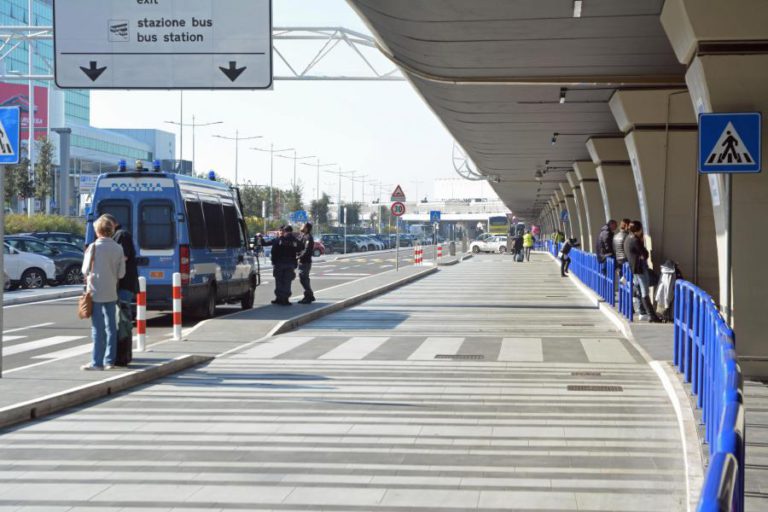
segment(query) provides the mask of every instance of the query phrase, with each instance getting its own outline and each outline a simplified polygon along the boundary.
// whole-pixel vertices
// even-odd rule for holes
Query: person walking
[[[122,247],[125,260],[125,276],[118,282],[118,313],[117,324],[118,340],[117,344],[118,348],[115,362],[115,366],[128,366],[132,359],[133,325],[134,320],[132,303],[139,290],[138,270],[136,260],[136,253],[132,235],[129,231],[123,228],[115,217],[110,214],[104,214],[105,218],[113,223],[114,231],[112,239]]]
[[[568,271],[571,261],[569,254],[574,247],[578,247],[580,245],[575,237],[574,237],[567,240],[563,245],[560,251],[561,267],[561,277],[568,277]]]
[[[533,235],[529,229],[523,236],[523,246],[525,258],[528,263],[530,260],[530,255],[535,243],[535,239]]]
[[[310,304],[316,300],[314,296],[310,281],[310,273],[312,265],[312,259],[314,248],[314,239],[312,233],[313,226],[309,221],[302,226],[301,231],[302,235],[301,240],[303,247],[298,257],[299,267],[299,279],[304,291],[304,298],[297,302],[300,304]]]
[[[86,285],[91,294],[93,303],[92,322],[92,332],[93,346],[91,363],[81,366],[82,371],[114,369],[117,347],[116,310],[118,281],[126,275],[126,262],[122,247],[112,239],[114,228],[112,222],[102,215],[94,222],[93,226],[97,239],[87,248],[82,267],[82,272],[85,277]]]
[[[270,303],[278,305],[291,305],[289,299],[292,293],[292,283],[296,276],[295,271],[298,265],[297,260],[300,242],[293,234],[293,228],[289,225],[280,227],[279,236],[270,241],[262,242],[264,246],[271,246],[271,260],[273,268],[273,276],[275,280],[275,299]]]
[[[651,302],[650,293],[650,273],[648,265],[649,253],[646,248],[644,242],[644,236],[642,222],[634,220],[629,224],[629,234],[626,238],[624,244],[625,252],[634,276],[633,285],[639,292],[642,306],[649,316],[650,322],[657,323],[661,321],[656,312]]]

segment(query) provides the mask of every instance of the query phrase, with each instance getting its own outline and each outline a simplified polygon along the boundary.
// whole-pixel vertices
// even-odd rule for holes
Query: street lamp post
[[[270,149],[255,148],[251,148],[252,150],[270,153],[270,183],[269,198],[270,218],[272,217],[274,210],[273,202],[274,176],[274,157],[276,153],[287,151],[295,151],[295,148],[286,148],[275,150],[273,142],[270,145]]]
[[[291,159],[293,160],[293,175],[292,186],[295,188],[297,181],[296,182],[297,168],[297,161],[312,158],[318,158],[313,155],[308,156],[298,157],[295,149],[293,149],[293,157],[288,157],[280,155],[276,155],[280,158]]]
[[[238,185],[238,169],[239,147],[239,140],[249,140],[261,138],[263,136],[259,136],[239,137],[239,130],[236,130],[236,134],[235,137],[224,136],[220,135],[214,135],[214,137],[223,139],[228,140],[235,140],[235,187],[239,186]]]
[[[321,167],[325,167],[338,165],[335,163],[321,164],[318,157],[315,164],[303,163],[300,165],[315,166],[316,168],[316,182],[317,180],[316,187],[317,185],[316,192],[316,200],[319,201],[320,199],[320,171]]]
[[[172,121],[165,121],[165,123],[180,126],[180,131],[185,127],[192,127],[192,172],[195,173],[195,160],[196,162],[195,143],[196,139],[195,128],[221,124],[224,122],[219,121],[204,123],[197,123],[195,116],[193,113],[191,124],[187,123]],[[181,171],[181,162],[183,162],[183,153],[181,153],[182,147],[180,143],[180,162],[179,166]]]

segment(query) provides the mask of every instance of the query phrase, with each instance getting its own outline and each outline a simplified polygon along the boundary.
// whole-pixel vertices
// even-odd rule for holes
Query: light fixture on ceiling
[[[561,88],[560,91],[559,103],[562,104],[564,104],[566,100],[566,88]]]
[[[554,145],[556,144],[559,133],[555,132],[552,137],[551,142],[552,145]]]
[[[573,3],[573,17],[576,18],[580,18],[582,14],[582,0],[574,0]]]

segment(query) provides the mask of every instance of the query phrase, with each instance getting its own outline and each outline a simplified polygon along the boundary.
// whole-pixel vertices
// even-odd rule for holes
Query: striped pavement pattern
[[[77,411],[0,434],[0,510],[198,511],[213,510],[378,512],[483,510],[675,511],[686,509],[682,449],[675,414],[659,381],[630,345],[544,260],[519,265],[504,257],[488,256],[470,261],[363,304],[196,369]],[[434,356],[474,356],[459,360]]]

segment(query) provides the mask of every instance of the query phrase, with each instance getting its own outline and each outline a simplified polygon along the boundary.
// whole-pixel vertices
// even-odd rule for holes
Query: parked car
[[[371,235],[374,239],[378,240],[382,245],[384,249],[388,249],[392,248],[390,241],[390,238],[384,235],[374,234],[375,235]]]
[[[80,246],[65,242],[51,241],[47,241],[48,245],[60,250],[65,251],[71,251],[80,253],[84,255],[84,249]]]
[[[53,260],[55,264],[55,276],[49,276],[49,284],[53,285],[62,284],[74,285],[83,283],[83,278],[81,268],[83,260],[83,252],[71,250],[60,250],[33,236],[12,235],[5,238],[6,243],[20,251],[37,254],[47,257]]]
[[[376,239],[373,235],[358,235],[358,237],[365,246],[368,251],[380,250],[384,250],[384,244],[380,241]]]
[[[65,232],[53,232],[50,231],[46,232],[38,232],[26,233],[22,235],[37,237],[45,242],[63,242],[71,244],[83,249],[85,245],[85,238],[79,235]]]
[[[471,242],[470,247],[471,251],[476,254],[480,252],[492,252],[505,253],[507,250],[506,243],[507,245],[507,236],[494,235],[481,241],[477,240]]]
[[[400,247],[410,247],[414,245],[413,240],[409,235],[405,234],[400,234],[399,239],[400,237]],[[391,234],[389,236],[391,247],[395,249],[397,242],[397,235]]]
[[[44,287],[46,283],[54,278],[56,269],[54,261],[45,256],[37,254],[23,252],[13,247],[7,243],[4,243],[4,272],[8,276],[7,280],[6,289],[13,290],[20,286],[24,288],[40,288]]]
[[[326,249],[323,243],[320,239],[315,239],[314,241],[313,254],[314,257],[318,257],[324,255],[326,251]]]
[[[317,239],[324,245],[326,253],[336,253],[343,252],[343,247],[344,243],[343,236],[338,234],[323,234]]]

